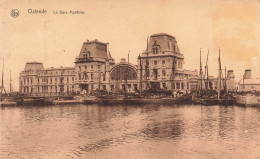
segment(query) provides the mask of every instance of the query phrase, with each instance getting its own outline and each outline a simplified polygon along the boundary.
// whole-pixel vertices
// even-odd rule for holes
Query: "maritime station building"
[[[88,94],[96,90],[104,90],[110,92],[117,92],[121,91],[136,92],[150,88],[177,91],[187,91],[198,88],[198,71],[184,70],[184,56],[180,51],[175,37],[164,33],[159,34],[153,34],[147,41],[146,51],[137,56],[138,64],[132,64],[123,58],[120,62],[116,64],[109,50],[109,43],[104,43],[97,40],[89,41],[84,42],[81,49],[78,57],[76,57],[74,63],[76,67],[44,68],[42,63],[38,62],[27,62],[24,69],[20,74],[19,78],[20,92],[30,96],[51,95],[67,95],[76,94],[84,92]]]

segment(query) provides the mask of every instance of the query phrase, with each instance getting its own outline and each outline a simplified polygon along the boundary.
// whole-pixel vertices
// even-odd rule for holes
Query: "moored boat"
[[[86,96],[88,97],[84,97],[82,100],[83,103],[86,104],[98,104],[98,100],[96,96]]]
[[[16,97],[15,102],[17,102],[17,105],[51,105],[53,104],[53,100],[52,99],[44,98],[17,98]]]
[[[255,96],[257,95],[251,94],[247,94],[245,95],[238,95],[236,98],[236,102],[238,105],[247,106],[260,106],[260,97]]]
[[[13,106],[17,105],[17,103],[12,101],[0,101],[0,106]]]

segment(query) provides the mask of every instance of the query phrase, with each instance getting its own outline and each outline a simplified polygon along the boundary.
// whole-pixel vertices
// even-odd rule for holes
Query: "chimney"
[[[245,69],[244,78],[245,79],[251,79],[251,69],[247,69],[246,71]]]
[[[228,70],[227,74],[227,78],[234,78],[234,74],[233,70]]]

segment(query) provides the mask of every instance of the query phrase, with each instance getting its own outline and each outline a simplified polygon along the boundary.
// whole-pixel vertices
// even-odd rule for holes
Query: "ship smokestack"
[[[227,78],[231,78],[234,77],[234,73],[233,70],[228,70],[227,74]]]
[[[251,79],[251,69],[247,69],[246,71],[245,69],[244,78],[245,79]]]

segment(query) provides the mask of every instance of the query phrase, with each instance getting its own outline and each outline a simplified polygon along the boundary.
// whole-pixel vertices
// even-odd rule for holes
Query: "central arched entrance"
[[[138,92],[138,85],[137,70],[136,66],[132,65],[134,64],[129,64],[125,62],[121,62],[113,67],[110,72],[110,85],[111,91],[116,92],[122,91],[125,92],[125,91],[132,92]]]

